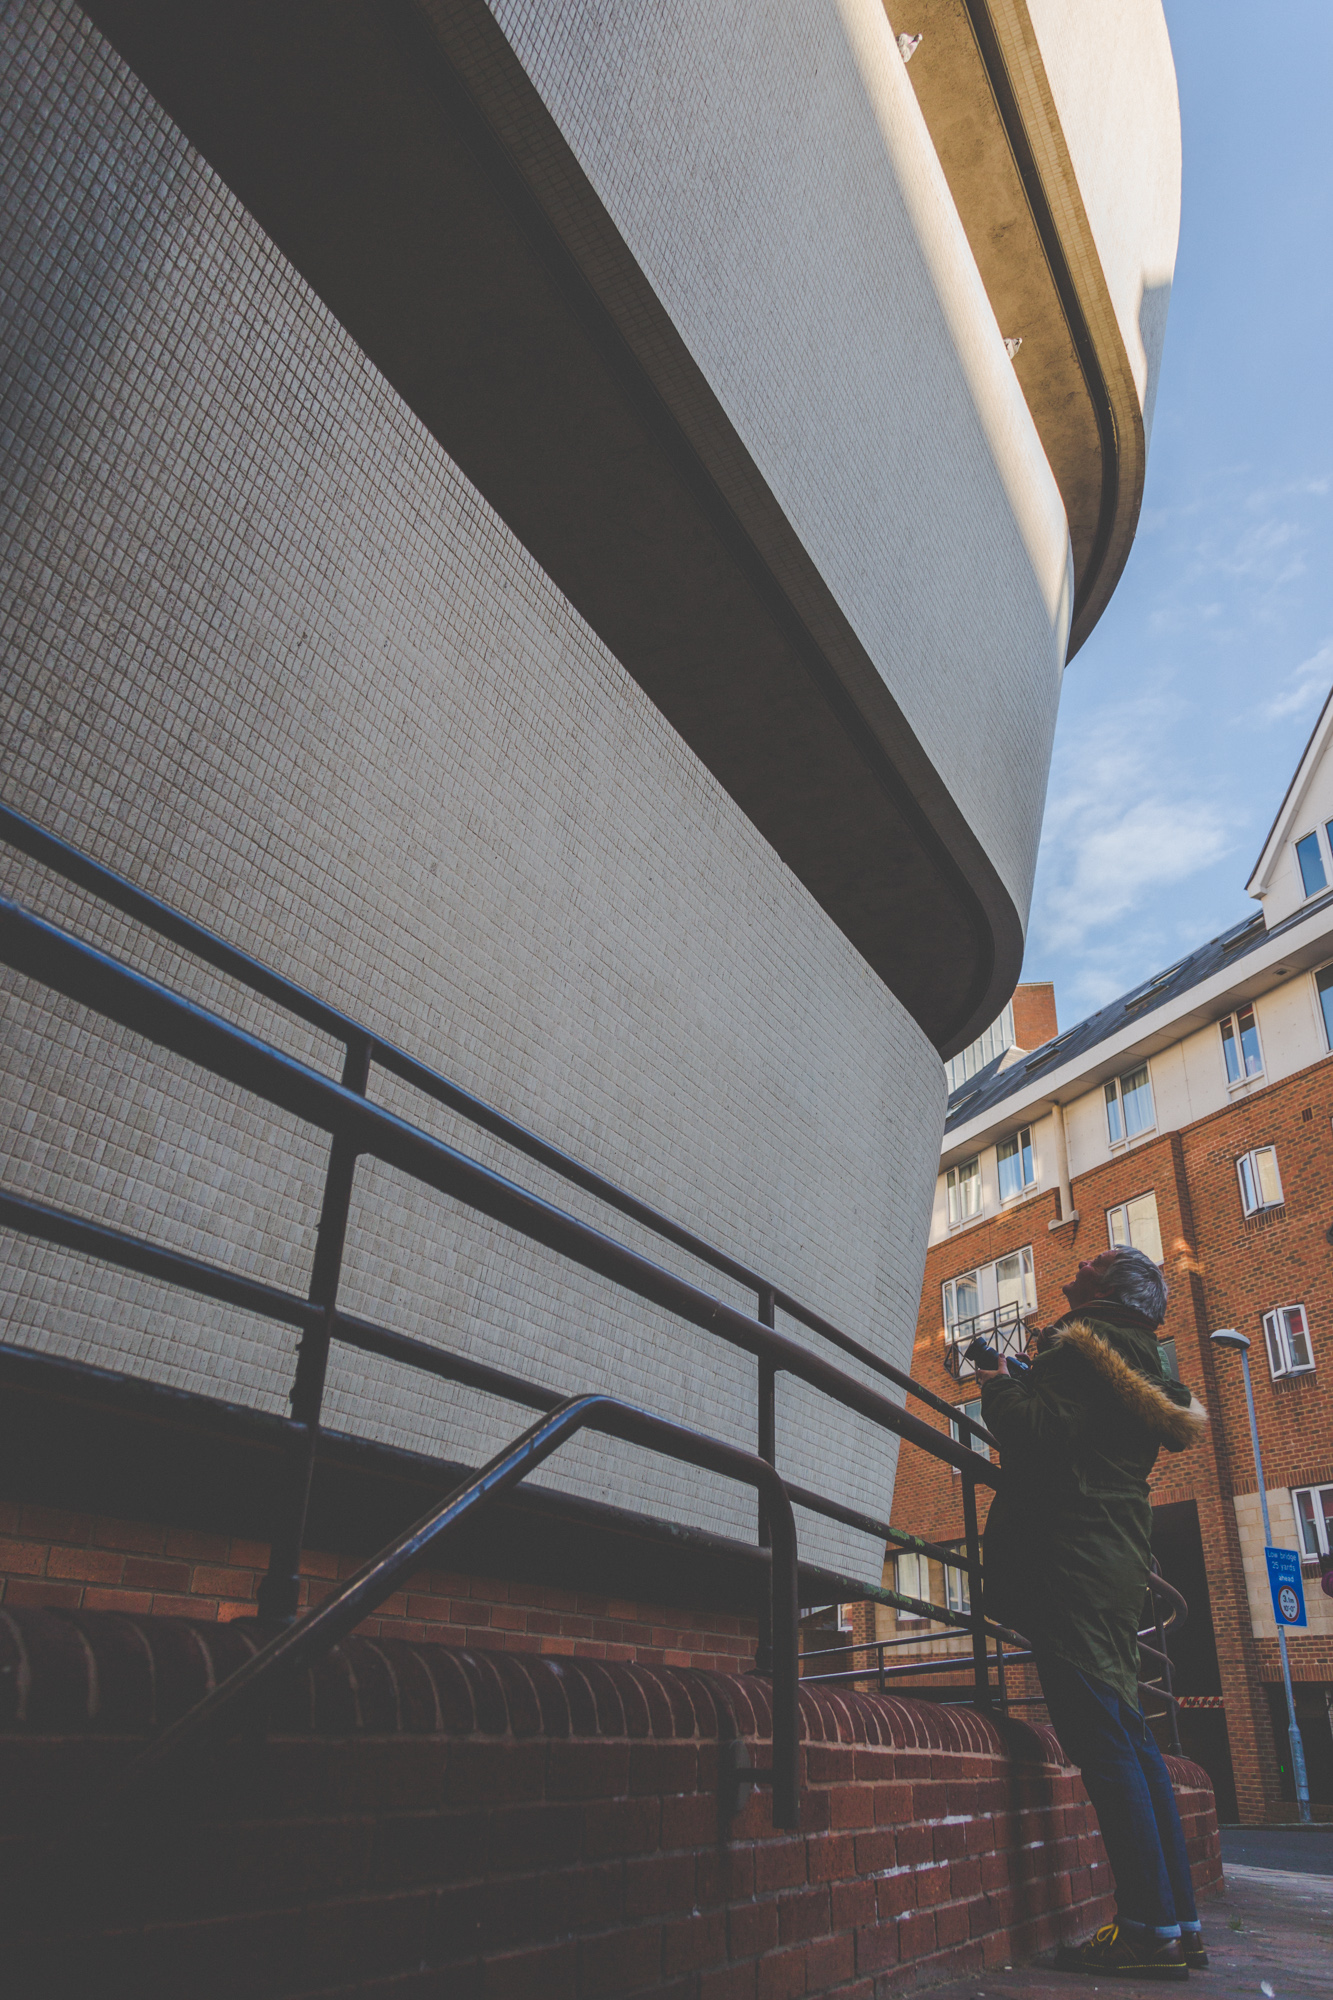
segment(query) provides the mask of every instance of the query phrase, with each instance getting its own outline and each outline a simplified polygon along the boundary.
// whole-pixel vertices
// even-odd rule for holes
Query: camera
[[[998,1365],[1001,1355],[981,1336],[977,1336],[964,1351],[964,1358],[973,1364],[974,1369],[979,1366],[992,1371]],[[1012,1375],[1024,1375],[1030,1372],[1030,1363],[1016,1356],[1008,1358],[1008,1372]]]

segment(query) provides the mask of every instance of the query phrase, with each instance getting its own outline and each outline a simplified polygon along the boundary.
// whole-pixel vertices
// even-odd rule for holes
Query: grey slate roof
[[[1094,1049],[1102,1041],[1121,1031],[1130,1019],[1143,1019],[1212,976],[1221,966],[1239,964],[1249,954],[1325,907],[1333,907],[1333,890],[1308,903],[1271,930],[1265,929],[1261,911],[1253,913],[1169,968],[1147,980],[1005,1069],[1001,1069],[1002,1055],[968,1079],[949,1097],[945,1133],[986,1113],[1026,1086],[1041,1070],[1053,1069]]]

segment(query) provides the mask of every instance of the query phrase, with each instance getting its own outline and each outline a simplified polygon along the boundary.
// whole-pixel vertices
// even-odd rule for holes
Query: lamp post
[[[1250,1338],[1235,1329],[1221,1329],[1211,1333],[1210,1340],[1217,1347],[1240,1352],[1254,1462],[1261,1507],[1265,1547],[1273,1546],[1249,1363]],[[1277,1632],[1288,1719],[1288,1732],[1299,1817],[1302,1822],[1310,1822],[1310,1803],[1303,1743],[1296,1715],[1284,1623],[1277,1618]]]

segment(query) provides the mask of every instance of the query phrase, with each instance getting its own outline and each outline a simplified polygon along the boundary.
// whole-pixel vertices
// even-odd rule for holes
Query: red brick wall
[[[1151,1485],[1154,1504],[1191,1500],[1198,1508],[1231,1752],[1242,1819],[1262,1819],[1283,1813],[1265,1686],[1279,1679],[1276,1643],[1253,1638],[1232,1495],[1256,1490],[1240,1367],[1211,1348],[1207,1334],[1223,1325],[1248,1333],[1266,1479],[1271,1487],[1333,1483],[1333,1253],[1325,1235],[1333,1221],[1333,1061],[1326,1059],[1177,1132],[1163,1134],[1075,1179],[1073,1193],[1080,1220],[1051,1230],[1055,1196],[1047,1191],[955,1234],[929,1251],[912,1370],[924,1384],[956,1400],[968,1400],[976,1389],[952,1383],[943,1368],[941,1285],[946,1277],[1032,1244],[1040,1320],[1047,1323],[1065,1309],[1059,1288],[1080,1260],[1107,1247],[1105,1209],[1150,1188],[1156,1197],[1171,1298],[1164,1334],[1175,1339],[1180,1373],[1209,1408],[1212,1420],[1204,1441],[1183,1455],[1162,1454]],[[899,1465],[892,1523],[935,1538],[962,1532],[958,1480],[919,1454],[903,1453]],[[1274,1384],[1263,1352],[1262,1312],[1298,1303],[1307,1308],[1317,1364],[1314,1376]],[[1235,1163],[1241,1153],[1264,1143],[1276,1145],[1286,1201],[1280,1213],[1247,1223],[1242,1217]],[[1289,1637],[1293,1676],[1311,1682],[1333,1682],[1333,1649],[1326,1637]]]
[[[254,1616],[257,1587],[267,1567],[268,1545],[259,1542],[18,1503],[0,1503],[0,1601],[7,1607],[43,1607],[224,1620]],[[459,1645],[741,1672],[754,1661],[757,1627],[753,1618],[706,1613],[425,1569],[364,1626],[366,1633]],[[308,1549],[302,1558],[302,1605],[318,1601],[337,1579],[359,1568],[361,1558]]]
[[[1034,1050],[1056,1036],[1058,1029],[1054,986],[1050,983],[1031,982],[1018,985],[1012,1000],[1016,1046],[1025,1050]]]
[[[87,1931],[80,1950],[100,1992],[181,1993],[203,2000],[262,1990],[296,1994],[412,1991],[541,2000],[650,1993],[678,2000],[757,2000],[827,1992],[861,2000],[1022,1959],[1088,1932],[1109,1915],[1109,1869],[1082,1786],[1046,1732],[994,1727],[964,1711],[804,1691],[801,1828],[775,1832],[762,1790],[729,1825],[718,1823],[718,1743],[739,1733],[757,1766],[769,1763],[768,1687],[755,1679],[383,1643],[352,1642],[291,1695],[269,1743],[233,1745],[207,1786],[187,1785],[146,1830],[149,1851],[123,1843],[96,1858],[107,1919],[63,1878],[62,1905]],[[39,1802],[71,1808],[94,1772],[105,1779],[124,1757],[115,1715],[98,1738],[0,1736],[0,1868],[14,1869]],[[119,1644],[119,1671],[100,1678],[128,1715],[186,1670],[180,1650],[147,1620],[133,1648],[84,1619],[90,1654]],[[1195,1766],[1174,1769],[1198,1889],[1220,1882],[1220,1855],[1211,1795]],[[59,1657],[69,1727],[97,1728],[84,1652]],[[38,1658],[43,1638],[20,1613],[20,1638]],[[404,1721],[409,1680],[426,1725]],[[5,1949],[11,1969],[22,1944],[10,1932]],[[52,1933],[39,1940],[49,1972]]]

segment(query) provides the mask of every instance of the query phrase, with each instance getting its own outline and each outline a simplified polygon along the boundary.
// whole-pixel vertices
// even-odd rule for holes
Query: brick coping
[[[353,1635],[276,1695],[269,1719],[272,1733],[308,1735],[426,1735],[719,1741],[739,1736],[767,1739],[771,1732],[770,1690],[762,1677],[633,1663],[464,1649],[402,1639]],[[257,1649],[258,1636],[244,1624],[98,1612],[0,1608],[0,1734],[140,1735],[156,1731],[186,1711]],[[1019,1761],[1068,1768],[1050,1729],[914,1699],[803,1686],[799,1703],[802,1742]],[[1197,1768],[1174,1759],[1184,1783],[1194,1781]]]

